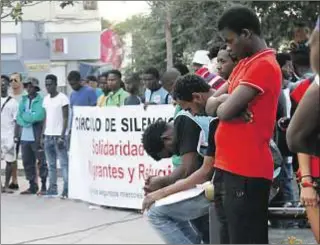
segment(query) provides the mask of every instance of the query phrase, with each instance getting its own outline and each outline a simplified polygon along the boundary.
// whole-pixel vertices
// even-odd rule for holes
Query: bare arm
[[[213,169],[212,165],[213,157],[204,157],[204,162],[200,169],[199,169],[195,172],[185,179],[178,181],[173,184],[156,191],[156,195],[160,195],[162,198],[178,192],[190,189],[194,187],[198,184],[202,184],[207,181],[209,180],[213,173]]]
[[[227,94],[228,92],[229,85],[228,81],[220,87],[214,94],[213,97],[219,97],[220,95]]]
[[[220,120],[225,121],[229,121],[234,119],[235,118],[240,116],[247,108],[249,103],[258,95],[259,92],[260,91],[250,86],[243,85],[239,85],[233,92],[234,93],[230,94],[229,98],[218,107],[217,111],[217,115]]]
[[[63,128],[61,133],[61,137],[64,137],[65,136],[68,125],[69,115],[69,105],[66,105],[62,107],[63,119]]]
[[[304,176],[311,175],[311,169],[310,162],[311,158],[310,155],[305,154],[301,153],[298,153],[298,157],[299,167],[301,172],[301,176]]]
[[[46,127],[46,121],[47,119],[46,114],[46,110],[43,111],[45,111],[44,116],[43,124],[41,136],[42,138],[44,136]]]
[[[174,184],[177,180],[183,179],[186,178],[196,171],[198,167],[198,162],[197,155],[199,155],[195,152],[189,152],[191,153],[184,154],[181,159],[181,165],[176,168],[172,173],[172,174],[168,176],[164,176],[163,182],[165,185],[166,186]]]
[[[209,116],[216,117],[217,115],[217,110],[220,105],[224,102],[226,101],[229,96],[229,94],[223,94],[217,97],[210,97],[207,102],[206,105],[206,114]]]
[[[287,142],[290,150],[294,152],[305,153],[311,155],[315,155],[320,156],[320,152],[319,119],[319,111],[320,113],[319,104],[319,86],[316,84],[312,84],[310,88],[309,88],[299,104],[295,113],[293,116],[288,128],[287,135]]]

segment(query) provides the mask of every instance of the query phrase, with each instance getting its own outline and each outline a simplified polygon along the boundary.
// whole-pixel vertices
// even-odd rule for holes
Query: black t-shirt
[[[219,122],[219,120],[217,119],[215,119],[210,122],[209,130],[208,141],[208,146],[206,154],[206,156],[213,157],[215,154],[216,149],[215,138],[215,133],[217,129]]]
[[[175,143],[174,141],[175,147],[175,154],[180,156],[184,155],[188,153],[194,152],[198,153],[197,149],[200,135],[201,129],[193,120],[186,116],[182,115],[176,118],[174,122],[174,134]],[[203,160],[202,156],[198,154],[198,160],[199,168],[202,164]]]

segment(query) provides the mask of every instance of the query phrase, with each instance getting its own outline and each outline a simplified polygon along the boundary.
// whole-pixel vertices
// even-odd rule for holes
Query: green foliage
[[[293,38],[293,27],[296,22],[303,22],[307,24],[310,28],[314,27],[316,19],[320,12],[319,6],[320,8],[319,2],[315,1],[281,1],[271,2],[257,1],[253,1],[250,5],[254,8],[261,18],[262,25],[264,36],[269,46],[276,48],[279,48],[282,43],[286,43]]]
[[[128,33],[132,33],[133,41],[132,57],[133,63],[131,70],[139,71],[147,66],[154,66],[161,71],[166,70],[166,56],[165,25],[166,11],[170,11],[172,19],[171,27],[174,63],[181,62],[189,65],[194,52],[199,49],[205,49],[209,50],[213,45],[220,45],[222,42],[217,29],[217,21],[224,10],[228,8],[235,3],[240,3],[252,7],[257,13],[261,19],[263,34],[269,46],[277,49],[282,45],[292,39],[292,31],[294,23],[298,21],[303,21],[313,28],[319,11],[319,3],[310,1],[249,1],[245,2],[239,1],[200,1],[187,0],[183,1],[148,1],[151,10],[149,15],[137,15],[121,23],[111,26],[121,37]]]

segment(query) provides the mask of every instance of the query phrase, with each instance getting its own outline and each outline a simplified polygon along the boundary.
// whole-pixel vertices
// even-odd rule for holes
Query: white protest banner
[[[171,120],[174,114],[174,107],[171,105],[159,105],[157,106],[150,106],[145,110],[140,106],[108,107],[104,108],[94,107],[76,107],[74,108],[69,161],[69,197],[73,199],[78,199],[100,205],[137,209],[141,209],[141,207],[144,195],[143,190],[144,182],[149,175],[167,175],[171,173],[173,169],[171,159],[167,159],[157,162],[148,156],[144,150],[141,141],[143,131],[153,122],[160,119],[167,121]]]

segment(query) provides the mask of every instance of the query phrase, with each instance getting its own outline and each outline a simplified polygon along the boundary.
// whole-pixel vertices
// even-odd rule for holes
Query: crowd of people
[[[229,47],[220,49],[216,60],[218,73],[225,81],[217,90],[213,87],[208,78],[211,74],[205,66],[200,66],[197,72],[178,78],[171,92],[173,99],[182,110],[175,115],[174,124],[159,121],[149,126],[143,135],[143,144],[147,153],[156,160],[173,157],[180,156],[179,162],[171,175],[164,177],[151,177],[146,181],[144,190],[146,195],[143,204],[143,209],[148,210],[147,214],[151,224],[167,244],[189,244],[208,243],[208,214],[212,200],[219,224],[220,243],[249,244],[268,244],[268,208],[273,205],[290,207],[305,206],[310,224],[316,240],[320,243],[319,182],[320,172],[319,129],[319,18],[315,29],[309,38],[307,28],[301,24],[298,40],[292,42],[290,52],[278,53],[267,47],[261,32],[259,17],[251,10],[240,5],[227,10],[219,20],[218,28]],[[212,181],[214,188],[213,200],[205,193],[177,203],[163,206],[155,205],[156,201],[175,193],[192,188],[207,181]],[[279,185],[275,195],[272,191],[275,180],[277,163],[281,159],[281,171],[278,177]],[[294,194],[295,175],[299,183],[300,199]]]
[[[226,43],[213,53],[199,49],[194,55],[192,71],[182,64],[178,64],[161,75],[158,70],[152,67],[124,78],[119,70],[111,70],[97,77],[93,76],[82,78],[78,71],[71,71],[66,78],[72,90],[70,97],[58,91],[58,77],[49,73],[44,80],[47,96],[41,96],[39,80],[33,77],[23,80],[21,74],[1,75],[1,154],[6,164],[4,185],[0,187],[3,193],[12,193],[19,188],[17,173],[17,161],[20,149],[26,177],[29,183],[29,188],[20,193],[24,195],[58,196],[57,175],[57,159],[60,163],[63,180],[62,198],[68,198],[68,154],[74,106],[94,106],[105,107],[112,106],[149,105],[172,104],[176,107],[173,123],[160,121],[150,125],[141,137],[145,150],[155,161],[170,157],[175,168],[171,175],[163,177],[150,176],[144,186],[145,196],[142,209],[147,210],[150,223],[159,233],[167,244],[188,244],[209,243],[209,232],[208,217],[209,207],[213,200],[220,225],[220,240],[222,244],[229,243],[268,243],[268,206],[306,206],[308,218],[317,241],[320,244],[319,199],[320,190],[319,109],[319,18],[315,29],[309,37],[308,29],[301,25],[299,35],[292,44],[289,52],[278,53],[267,47],[262,35],[259,18],[252,10],[242,6],[235,6],[225,11],[219,21],[218,28]],[[178,203],[164,206],[154,206],[155,201],[170,195],[193,187],[211,180],[214,186],[214,198],[209,198],[204,194]],[[299,182],[300,197],[295,194],[294,187]],[[274,187],[275,177],[279,183]],[[281,171],[275,174],[279,166]]]

